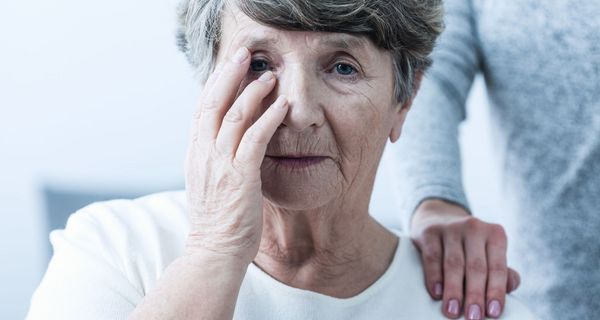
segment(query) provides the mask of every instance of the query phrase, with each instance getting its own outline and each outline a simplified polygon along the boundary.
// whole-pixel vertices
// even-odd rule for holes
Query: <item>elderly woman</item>
[[[53,232],[51,239],[56,251],[47,272],[32,301],[29,319],[314,319],[443,319],[439,303],[431,300],[424,286],[419,256],[411,241],[379,225],[367,212],[376,171],[387,138],[397,140],[436,39],[442,28],[441,1],[317,1],[273,0],[239,1],[193,0],[183,5],[181,43],[205,84],[197,113],[187,162],[186,192],[156,194],[132,201],[114,201],[91,205],[71,217],[65,230]],[[524,308],[508,298],[503,316],[520,320],[531,318]]]

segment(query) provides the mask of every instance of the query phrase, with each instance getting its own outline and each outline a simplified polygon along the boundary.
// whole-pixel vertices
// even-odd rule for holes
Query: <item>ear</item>
[[[400,137],[403,125],[405,121],[407,114],[411,107],[415,97],[419,91],[421,83],[423,76],[423,71],[418,71],[415,76],[415,81],[411,97],[400,106],[397,109],[394,116],[394,122],[390,134],[389,138],[392,143],[396,142]]]

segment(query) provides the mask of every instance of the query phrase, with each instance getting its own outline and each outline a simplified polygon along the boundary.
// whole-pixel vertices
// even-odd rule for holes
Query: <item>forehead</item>
[[[224,11],[222,30],[221,44],[225,46],[237,47],[244,46],[250,49],[255,48],[278,48],[285,44],[293,43],[312,48],[330,48],[344,50],[350,50],[367,55],[385,51],[378,48],[365,36],[360,36],[344,33],[305,31],[292,31],[280,29],[258,23],[247,16],[237,8],[228,8]]]

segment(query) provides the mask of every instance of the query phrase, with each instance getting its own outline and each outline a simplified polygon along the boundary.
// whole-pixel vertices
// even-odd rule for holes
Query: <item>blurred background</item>
[[[189,125],[198,89],[185,59],[175,46],[175,8],[178,0],[149,0],[145,1],[109,0],[98,2],[68,0],[40,1],[1,0],[0,5],[0,260],[0,319],[22,319],[26,313],[31,295],[41,279],[51,253],[48,238],[49,230],[63,227],[65,218],[75,210],[93,201],[118,197],[134,197],[153,192],[183,188],[183,162],[188,139]],[[466,189],[475,214],[494,222],[489,214],[503,210],[499,197],[499,180],[487,125],[487,103],[482,81],[478,79],[469,98],[469,120],[463,125],[461,139]],[[393,190],[385,172],[394,160],[384,155],[372,201],[371,212],[389,227],[399,227],[400,217],[393,209],[396,205]]]

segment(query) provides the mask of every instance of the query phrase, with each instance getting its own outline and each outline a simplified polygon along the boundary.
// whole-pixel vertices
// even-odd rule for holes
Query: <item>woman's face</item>
[[[289,103],[289,112],[270,142],[261,169],[264,197],[276,206],[292,210],[306,210],[341,201],[355,200],[357,195],[369,197],[376,169],[387,138],[397,139],[408,107],[397,104],[394,94],[394,81],[391,55],[387,51],[377,48],[366,38],[340,33],[286,31],[262,25],[252,20],[237,9],[231,9],[225,13],[218,57],[218,63],[242,46],[247,47],[253,55],[250,69],[240,88],[240,93],[246,85],[266,71],[271,70],[278,80],[274,91],[263,103],[262,112],[280,95],[286,95]]]

